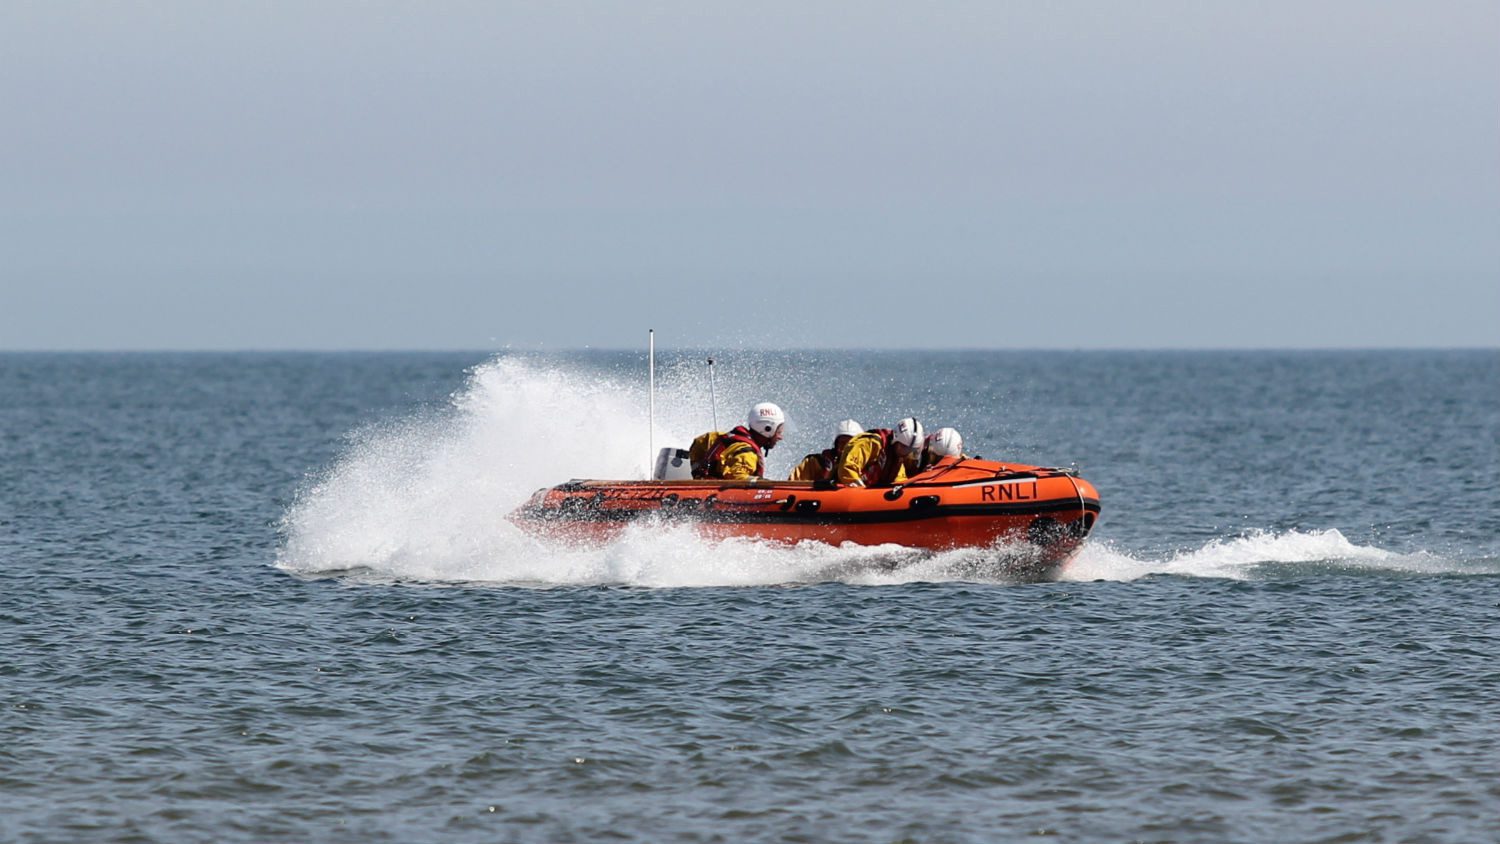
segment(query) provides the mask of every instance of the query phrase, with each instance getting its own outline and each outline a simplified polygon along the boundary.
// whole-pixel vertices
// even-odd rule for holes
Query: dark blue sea
[[[22,842],[631,842],[982,842],[1027,840],[1189,842],[1471,842],[1500,840],[1500,351],[767,353],[718,350],[711,380],[701,351],[659,353],[654,427],[648,425],[645,353],[459,354],[0,354],[0,840]],[[850,416],[873,428],[907,415],[960,429],[972,455],[1077,469],[1101,491],[1103,518],[1058,583],[1009,583],[965,553],[704,542],[686,529],[638,526],[608,548],[557,548],[519,533],[504,516],[534,490],[576,477],[642,477],[651,450],[733,422],[762,398],[785,407],[791,432],[769,461],[780,476]]]

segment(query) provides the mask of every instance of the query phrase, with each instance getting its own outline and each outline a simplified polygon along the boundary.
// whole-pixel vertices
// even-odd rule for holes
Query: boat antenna
[[[651,468],[655,459],[654,434],[654,329],[648,329],[648,460],[647,465],[648,477],[653,473]]]
[[[707,360],[708,371],[710,384],[711,409],[713,425],[712,430],[718,431],[719,427],[717,421],[716,394],[714,380],[714,360],[710,356]]]

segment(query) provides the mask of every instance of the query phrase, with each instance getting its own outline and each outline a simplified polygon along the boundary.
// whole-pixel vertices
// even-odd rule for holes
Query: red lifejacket
[[[890,429],[872,429],[866,432],[878,435],[882,444],[881,458],[879,462],[868,465],[862,472],[862,478],[867,486],[889,486],[893,484],[901,466],[901,461],[895,458],[891,445],[891,439],[894,432]]]
[[[745,426],[738,426],[728,432],[722,433],[706,455],[704,461],[705,477],[718,477],[722,469],[719,463],[719,459],[727,448],[736,443],[746,443],[754,449],[757,459],[755,474],[758,477],[764,477],[765,458],[762,448]]]

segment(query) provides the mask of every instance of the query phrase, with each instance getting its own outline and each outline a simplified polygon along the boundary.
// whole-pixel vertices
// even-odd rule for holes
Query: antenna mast
[[[649,399],[648,422],[648,460],[647,464],[648,479],[651,475],[656,455],[654,445],[654,329],[648,329],[648,389]]]
[[[714,377],[714,361],[710,356],[707,361],[710,384],[711,408],[713,426],[712,430],[719,431],[717,420],[716,395]]]

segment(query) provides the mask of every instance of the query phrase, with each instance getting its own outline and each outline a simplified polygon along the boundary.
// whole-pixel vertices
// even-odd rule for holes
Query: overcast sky
[[[660,342],[683,346],[1096,348],[1500,346],[1500,2],[1473,2],[843,2],[256,3],[4,2],[0,15],[0,349],[442,349],[636,347],[653,326]]]

